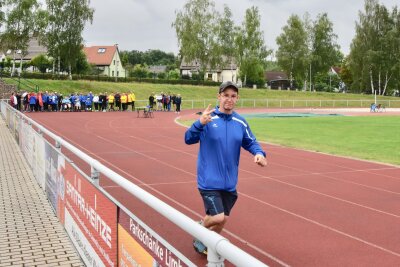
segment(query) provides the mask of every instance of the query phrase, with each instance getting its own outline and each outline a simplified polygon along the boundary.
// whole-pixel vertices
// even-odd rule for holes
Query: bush
[[[170,70],[168,73],[168,79],[177,80],[181,77],[180,76],[179,70],[175,69],[176,70]]]
[[[124,77],[119,77],[117,82],[139,82],[161,84],[177,84],[194,85],[215,86],[219,86],[219,82],[196,80],[191,80],[175,79],[173,80],[169,79],[165,79],[157,78],[159,79],[146,78]],[[28,72],[23,72],[21,75],[22,78],[29,79],[60,80],[68,80],[68,74],[61,75],[50,73]],[[72,77],[73,80],[84,80],[95,81],[116,82],[115,77],[104,76],[98,75],[85,75],[73,74]],[[5,72],[2,73],[5,75]]]
[[[181,78],[181,79],[186,80],[191,80],[191,77],[189,75],[185,74],[186,75],[182,75]]]
[[[164,72],[160,72],[162,73],[158,73],[157,77],[159,78],[157,79],[165,79],[166,77],[166,73]]]

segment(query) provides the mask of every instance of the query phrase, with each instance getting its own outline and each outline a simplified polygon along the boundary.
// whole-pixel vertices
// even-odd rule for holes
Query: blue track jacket
[[[204,190],[218,190],[235,191],[238,179],[238,170],[241,147],[247,150],[254,155],[259,154],[266,155],[252,133],[249,126],[244,118],[235,112],[232,114],[226,114],[219,111],[218,106],[211,115],[212,121],[203,126],[198,119],[186,132],[185,135],[185,144],[194,144],[200,142],[200,146],[197,163],[197,176],[198,188]]]

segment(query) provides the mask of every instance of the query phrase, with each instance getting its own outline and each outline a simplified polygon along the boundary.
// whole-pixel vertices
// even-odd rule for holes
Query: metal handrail
[[[24,114],[14,109],[3,101],[1,101],[1,105],[6,105],[6,108],[14,112],[18,112],[18,115],[36,127],[42,132],[54,140],[57,147],[63,146],[91,166],[92,171],[96,171],[103,174],[137,198],[149,206],[179,227],[192,236],[198,239],[206,245],[208,249],[208,266],[212,267],[223,266],[224,258],[237,266],[261,266],[265,267],[268,266],[246,252],[231,243],[224,237],[215,232],[208,230],[187,216],[149,193],[88,155],[77,148],[59,136],[55,134]],[[100,186],[97,181],[93,184]]]
[[[9,75],[11,76],[6,75],[8,76],[4,76],[4,77],[12,80],[17,83],[18,90],[20,90],[20,86],[21,84],[27,88],[31,91],[39,92],[39,85],[36,84],[20,76],[16,77]],[[3,77],[4,73],[1,73],[1,77]]]

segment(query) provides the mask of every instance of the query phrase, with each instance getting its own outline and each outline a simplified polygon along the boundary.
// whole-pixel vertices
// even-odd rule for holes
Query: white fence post
[[[100,173],[92,164],[91,166],[91,175],[92,183],[97,187],[99,187],[99,183]]]

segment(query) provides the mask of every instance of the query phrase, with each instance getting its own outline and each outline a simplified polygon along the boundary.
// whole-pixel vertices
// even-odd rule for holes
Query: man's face
[[[239,96],[237,92],[233,89],[232,88],[228,88],[218,95],[219,105],[219,110],[224,113],[230,114],[232,113],[236,103],[239,98]]]

